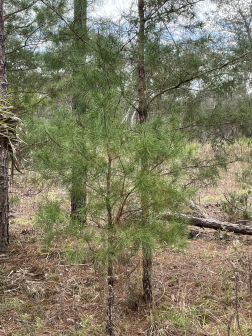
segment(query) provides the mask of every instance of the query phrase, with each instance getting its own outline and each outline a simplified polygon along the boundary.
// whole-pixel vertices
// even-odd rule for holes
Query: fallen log
[[[204,227],[209,228],[211,228],[217,230],[228,231],[241,234],[252,235],[252,224],[250,221],[250,225],[245,225],[237,223],[235,223],[225,222],[210,218],[201,218],[189,215],[181,214],[176,214],[176,215],[169,213],[163,213],[162,216],[163,219],[180,218],[188,220],[188,222],[192,225],[204,228]]]

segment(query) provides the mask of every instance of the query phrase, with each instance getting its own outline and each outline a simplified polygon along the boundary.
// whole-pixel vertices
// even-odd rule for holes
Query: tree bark
[[[107,314],[106,329],[106,333],[110,336],[115,336],[114,327],[113,315],[114,305],[114,280],[113,257],[113,250],[114,246],[113,233],[114,226],[112,213],[111,200],[111,178],[112,160],[108,152],[108,160],[107,183],[106,207],[107,212],[108,224],[108,257],[107,280],[107,291],[108,289],[107,298]]]
[[[139,118],[140,124],[144,124],[147,120],[148,114],[146,92],[145,60],[145,0],[138,0],[139,29],[138,34],[138,104],[137,111]],[[142,242],[142,250],[143,258],[142,262],[143,272],[142,278],[143,294],[143,299],[148,305],[151,309],[153,303],[152,288],[152,251],[150,246],[146,242]],[[149,209],[148,211],[149,199],[148,192],[145,190],[141,190],[141,196],[142,222],[142,226],[145,227],[148,225],[149,219]],[[144,153],[141,159],[141,170],[143,174],[147,171],[148,167],[147,161]]]
[[[109,336],[113,336],[115,335],[114,330],[113,312],[114,308],[114,283],[113,264],[111,260],[108,260],[108,267],[107,284],[108,288],[107,299],[107,317],[106,328],[106,332]]]
[[[78,180],[75,175],[76,173],[74,167],[72,170],[73,177],[71,195],[71,214],[72,218],[82,225],[86,223],[87,215],[86,211],[87,197],[87,190],[86,186],[87,176],[87,170],[84,166],[82,176]],[[87,0],[74,0],[74,30],[80,37],[87,38]],[[85,56],[84,45],[82,41],[76,40],[74,43],[74,47],[76,53],[80,54],[84,58]],[[78,120],[78,102],[77,96],[75,93],[73,96],[73,101],[72,105],[73,111]],[[75,70],[73,73],[73,78],[75,81]],[[78,51],[80,47],[83,53]]]
[[[217,230],[221,230],[228,231],[241,234],[252,235],[252,224],[250,225],[246,225],[227,222],[216,220],[218,219],[206,218],[201,218],[189,215],[181,214],[177,214],[165,213],[160,216],[164,219],[179,218],[188,220],[190,224],[195,226],[211,228]]]
[[[196,217],[187,215],[183,215],[184,218],[188,219],[191,224],[197,226],[202,227],[206,227],[211,228],[217,230],[221,230],[230,231],[236,233],[243,234],[252,235],[252,225],[248,225],[248,226],[242,224],[238,224],[226,222],[224,222],[214,219],[208,218],[210,219],[200,218]]]
[[[146,89],[145,65],[145,56],[144,52],[145,40],[145,25],[144,0],[138,0],[138,8],[139,20],[138,43],[138,97],[139,99],[138,106],[137,110],[140,122],[141,123],[142,123],[146,122],[148,114],[147,108]]]
[[[5,135],[0,135],[0,251],[6,251],[9,244],[9,208],[8,185],[8,140]],[[0,101],[1,105],[6,105],[8,82],[7,83],[6,67],[5,48],[4,29],[3,0],[0,0]],[[0,115],[0,121],[4,119],[4,115]]]
[[[142,278],[143,290],[144,291],[143,296],[144,301],[151,307],[153,302],[152,285],[152,251],[150,247],[143,245],[143,261],[142,259],[143,274]]]
[[[79,36],[86,38],[87,32],[87,0],[74,0],[74,29]]]
[[[77,221],[81,226],[85,224],[86,222],[86,211],[87,193],[86,186],[87,172],[86,168],[83,169],[82,174],[78,180],[77,176],[79,176],[79,172],[78,168],[77,171],[73,166],[72,170],[73,178],[72,177],[71,196],[71,215],[72,219]]]

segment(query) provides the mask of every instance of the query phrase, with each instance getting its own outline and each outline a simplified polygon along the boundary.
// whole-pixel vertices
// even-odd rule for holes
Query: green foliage
[[[226,201],[225,202],[224,201],[222,206],[223,210],[227,213],[230,219],[230,220],[239,219],[241,216],[244,220],[248,220],[251,219],[251,190],[248,190],[241,193],[235,192],[229,192],[225,197]]]
[[[88,259],[90,259],[82,244],[80,244],[80,247],[72,246],[66,246],[66,249],[65,247],[64,252],[67,262],[73,263],[73,264],[89,262],[90,260]]]
[[[135,282],[130,282],[128,286],[128,291],[127,295],[126,304],[129,309],[134,311],[138,310],[140,305],[142,301],[142,297],[143,293],[142,289],[139,283],[139,281],[133,281]]]
[[[61,208],[61,202],[58,200],[45,199],[40,202],[36,216],[35,220],[36,226],[43,231],[44,235],[44,242],[50,245],[53,241],[54,238],[63,233],[67,225],[69,220],[69,216],[66,211]]]
[[[112,32],[109,26],[101,25],[98,35],[94,33],[85,50],[88,60],[85,65],[85,71],[80,67],[76,67],[71,89],[76,107],[73,111],[68,107],[72,102],[67,92],[60,98],[68,103],[57,102],[49,113],[45,111],[27,122],[26,143],[33,144],[32,159],[34,168],[41,173],[42,177],[55,183],[60,183],[67,187],[71,195],[78,195],[80,186],[87,180],[87,205],[79,211],[87,211],[88,215],[87,227],[80,231],[78,223],[65,224],[67,216],[63,215],[58,202],[54,206],[50,202],[40,209],[37,217],[50,241],[54,234],[66,229],[71,236],[74,232],[78,237],[88,235],[83,244],[92,244],[93,261],[98,265],[103,265],[109,261],[126,263],[137,254],[141,246],[147,246],[152,250],[160,244],[182,244],[186,233],[186,223],[160,221],[157,216],[163,211],[178,212],[195,191],[196,181],[211,181],[218,176],[217,166],[225,161],[221,155],[217,158],[206,160],[201,168],[201,158],[196,156],[200,147],[192,138],[191,133],[183,130],[184,107],[178,103],[178,99],[170,100],[168,96],[161,100],[161,106],[155,113],[155,106],[151,107],[149,120],[144,124],[133,123],[125,117],[125,112],[129,107],[128,101],[123,99],[122,89],[128,95],[136,95],[132,91],[132,77],[123,52],[119,52],[121,40]],[[155,90],[163,89],[164,85],[172,84],[177,81],[165,78],[169,75],[161,70],[167,60],[164,51],[174,52],[158,39],[148,41],[147,62],[150,67],[151,52],[161,46],[163,61],[156,60],[155,68],[147,71],[159,71],[162,78],[155,78]],[[74,246],[66,249],[67,258],[74,261],[85,258],[81,251]],[[144,210],[142,206],[142,195],[146,195],[146,208],[148,212],[148,222],[143,226],[142,214]],[[194,71],[201,66],[200,58],[189,58]],[[81,60],[81,56],[76,54],[77,59]]]
[[[82,38],[78,39],[56,13],[63,15],[67,4],[62,0],[53,5],[56,11],[41,4],[32,8],[34,22],[29,23],[15,35],[15,27],[26,18],[15,15],[6,25],[12,32],[8,38],[11,68],[10,87],[16,104],[29,111],[25,119],[26,131],[23,152],[31,161],[34,169],[40,173],[42,178],[67,189],[71,198],[80,199],[85,193],[86,201],[77,213],[88,217],[84,227],[63,209],[59,200],[48,199],[41,202],[36,218],[37,226],[43,230],[45,242],[51,244],[56,236],[63,234],[71,238],[64,250],[67,261],[76,263],[90,261],[105,274],[107,266],[117,264],[128,265],[141,249],[151,258],[152,252],[160,246],[171,245],[184,246],[186,235],[186,222],[160,220],[160,213],[167,211],[178,213],[183,209],[199,185],[215,184],[219,177],[219,168],[226,168],[228,155],[224,143],[241,134],[250,134],[250,113],[251,97],[247,94],[244,82],[235,89],[236,96],[231,98],[231,93],[237,82],[235,74],[237,68],[233,63],[228,67],[221,67],[231,56],[221,52],[211,36],[202,30],[203,24],[197,20],[193,5],[188,6],[188,1],[173,2],[161,1],[146,1],[146,33],[144,37],[145,102],[148,114],[147,122],[141,124],[136,121],[139,99],[138,71],[140,58],[137,40],[133,34],[139,30],[139,23],[133,12],[123,25],[97,20],[88,32],[70,17],[72,12],[68,12],[67,20]],[[190,323],[189,317],[183,312],[170,307],[163,315],[179,328],[186,328]],[[243,208],[243,216],[248,215],[248,198],[244,195],[233,195],[224,207],[230,213],[236,208]],[[41,50],[21,47],[30,34],[41,42],[46,41]],[[134,308],[142,294],[138,286],[131,288],[131,295],[136,297],[135,301],[129,296],[128,305]],[[92,316],[83,316],[81,335],[91,331]],[[197,314],[197,320],[205,324],[206,314],[204,306]],[[203,158],[201,145],[211,141],[213,145]],[[174,27],[179,21],[183,27],[173,34]],[[15,9],[20,8],[17,1],[11,0],[10,4]],[[21,51],[12,55],[11,46]],[[24,13],[29,15],[28,8]],[[22,6],[29,3],[24,1]]]
[[[19,205],[21,201],[19,196],[16,194],[12,193],[9,198],[10,207],[14,208],[18,206]]]
[[[9,95],[14,106],[18,106],[18,113],[26,116],[38,113],[38,106],[44,106],[48,101],[52,102],[50,98],[55,98],[55,92],[58,86],[54,84],[61,78],[59,73],[49,68],[45,60],[51,55],[52,59],[55,51],[54,45],[59,39],[58,33],[61,29],[62,24],[59,19],[58,15],[47,6],[41,2],[30,0],[24,0],[20,1],[14,0],[4,2],[6,40],[6,53],[8,64]],[[57,2],[57,11],[61,16],[66,11],[66,0],[61,0]],[[61,62],[58,54],[58,59],[57,63]],[[53,44],[52,48],[47,47]]]
[[[165,306],[167,305],[161,304],[161,308],[158,310],[154,311],[154,320],[161,326],[165,324],[169,321],[169,324],[174,325],[174,327],[178,328],[182,328],[185,330],[192,325],[192,319],[190,315],[185,312],[172,306],[170,307]]]
[[[81,322],[81,329],[78,333],[78,335],[87,336],[88,334],[91,330],[92,326],[93,317],[94,316],[86,314],[88,315],[84,315],[84,317],[82,317]]]

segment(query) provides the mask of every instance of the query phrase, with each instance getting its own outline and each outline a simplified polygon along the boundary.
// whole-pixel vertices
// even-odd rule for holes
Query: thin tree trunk
[[[146,303],[151,307],[153,302],[152,285],[152,251],[150,247],[143,245],[143,258],[142,262],[143,272],[142,280],[144,295],[143,293],[143,298]]]
[[[87,170],[84,166],[82,173],[79,179],[76,177],[79,176],[79,172],[76,172],[74,168],[72,170],[73,178],[71,190],[71,214],[73,219],[77,220],[78,223],[82,224],[86,224],[87,215],[86,211],[87,197],[87,190],[86,186],[87,178]],[[87,0],[74,0],[74,29],[78,36],[85,38],[87,37]],[[82,57],[85,57],[85,51],[84,49],[85,47],[82,41],[76,40],[74,44],[75,53],[82,54]],[[77,97],[74,93],[73,100],[73,110],[77,119],[79,118],[78,113],[78,106]],[[84,51],[83,54],[79,52],[79,48],[81,48],[81,51]],[[75,71],[72,76],[75,80]]]
[[[146,93],[145,59],[145,15],[144,8],[145,4],[144,0],[138,0],[139,29],[138,34],[138,100],[139,98],[137,111],[139,117],[139,121],[142,125],[146,122],[148,115]],[[143,298],[146,303],[151,307],[153,302],[152,289],[152,254],[151,247],[147,244],[143,242],[142,245],[142,250],[143,258],[142,262],[143,272],[142,282],[143,288]],[[148,209],[149,199],[148,194],[144,189],[141,193],[142,223],[143,227],[148,225],[149,219],[149,213]],[[141,159],[141,170],[143,174],[148,170],[147,161],[144,153]]]
[[[9,219],[8,221],[9,213],[9,208],[8,185],[8,142],[6,137],[0,134],[0,251],[4,251],[7,249],[9,242]],[[8,82],[7,84],[6,65],[5,50],[4,29],[3,0],[0,0],[0,102],[2,105],[6,105],[7,92]],[[5,117],[0,114],[0,121]]]
[[[114,280],[113,263],[111,259],[109,257],[108,263],[108,267],[107,284],[108,288],[107,299],[107,317],[106,328],[106,332],[109,336],[113,336],[115,335],[114,330],[113,312],[114,308]]]
[[[144,53],[145,39],[145,27],[144,4],[144,0],[138,0],[139,25],[138,40],[138,97],[139,99],[138,106],[137,110],[140,122],[141,123],[145,123],[147,119],[146,88],[145,65],[145,57]]]
[[[142,269],[143,275],[142,274],[143,295],[143,299],[151,309],[153,301],[152,290],[152,251],[151,247],[147,243],[143,241],[142,246],[142,265],[143,271]],[[141,192],[141,198],[142,220],[142,226],[144,227],[148,226],[149,222],[149,211],[148,207],[149,203],[149,198],[148,193],[144,188]],[[142,157],[141,164],[141,168],[143,175],[147,170],[147,165],[146,158]]]
[[[115,336],[114,329],[113,313],[114,307],[114,281],[113,260],[112,256],[113,252],[113,231],[114,227],[112,215],[111,201],[110,196],[111,198],[111,176],[112,160],[108,152],[108,161],[107,184],[107,190],[106,205],[108,221],[108,259],[107,282],[108,289],[107,300],[107,314],[106,331],[109,336]]]
[[[87,34],[87,0],[74,0],[74,29],[75,31],[78,35],[79,36],[86,38]],[[82,42],[81,42],[82,44],[84,43]]]
[[[6,143],[6,138],[5,140],[3,136],[1,136],[0,141],[0,147],[1,145],[0,152],[0,252],[6,251],[7,248],[9,244],[9,219],[8,221],[9,213],[9,209],[8,186],[8,151],[6,148],[7,144]]]
[[[81,224],[81,225],[86,223],[86,218],[87,216],[86,211],[87,195],[86,184],[87,174],[87,170],[88,169],[84,168],[81,174],[81,176],[79,176],[79,169],[75,169],[73,166],[72,170],[73,178],[72,177],[71,196],[71,213],[72,219],[77,220],[77,222]]]

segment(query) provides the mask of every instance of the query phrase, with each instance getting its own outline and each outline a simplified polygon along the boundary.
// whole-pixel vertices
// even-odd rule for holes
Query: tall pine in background
[[[176,5],[172,2],[150,2],[143,0],[138,0],[138,29],[136,51],[135,55],[137,64],[137,98],[135,107],[142,130],[140,139],[144,142],[147,142],[146,128],[152,108],[152,104],[162,95],[179,87],[183,84],[191,81],[189,72],[186,76],[177,78],[173,74],[173,68],[167,69],[162,79],[162,74],[155,71],[160,71],[163,63],[155,60],[153,65],[151,62],[154,58],[152,52],[159,60],[159,57],[155,50],[159,51],[164,45],[161,39],[165,39],[165,34],[170,31],[168,27],[172,20],[179,21],[183,16],[184,20],[193,18],[194,12],[194,2],[180,2]],[[152,248],[148,241],[142,240],[143,262],[143,276],[142,280],[143,286],[143,299],[151,306],[153,301],[152,290]],[[152,193],[144,188],[140,191],[142,218],[142,226],[148,228],[150,224],[150,212],[152,201]],[[152,172],[150,164],[152,158],[149,158],[149,149],[147,145],[141,156],[141,172],[142,176],[151,175]],[[192,54],[191,56],[192,67],[189,71],[197,71],[200,65]],[[179,49],[179,40],[178,42],[176,55],[178,59],[182,56],[184,51]],[[184,64],[182,64],[174,71],[180,72]],[[170,84],[172,80],[175,81],[175,86]],[[191,30],[196,23],[192,21]],[[157,118],[160,111],[155,112]],[[148,55],[147,48],[151,48]],[[165,157],[163,164],[167,159]],[[169,118],[169,111],[167,117]],[[150,57],[148,62],[148,56]]]
[[[73,27],[77,35],[74,40],[73,48],[74,52],[72,53],[73,57],[73,81],[76,82],[76,75],[78,71],[85,71],[85,64],[86,60],[85,45],[87,42],[87,0],[74,0],[74,20]],[[86,222],[86,209],[87,195],[86,186],[87,172],[84,166],[80,171],[73,165],[72,172],[71,201],[71,213],[74,219],[76,219],[80,222]],[[76,119],[76,123],[81,117],[81,115],[85,113],[85,110],[81,109],[82,104],[81,106],[78,106],[78,98],[79,94],[78,89],[78,84],[73,86],[78,90],[73,95],[73,113]],[[76,150],[73,154],[73,156],[80,156]],[[77,63],[81,62],[82,66]],[[73,161],[76,159],[73,157]]]
[[[5,45],[4,26],[3,0],[1,0],[0,3],[0,83],[0,90],[1,120],[0,151],[0,164],[1,168],[0,181],[0,251],[5,251],[9,243],[9,206],[8,183],[8,140],[7,138],[8,134],[5,134],[4,125],[5,124],[4,120],[6,117],[4,111],[7,104],[7,87],[8,87],[6,71]]]

